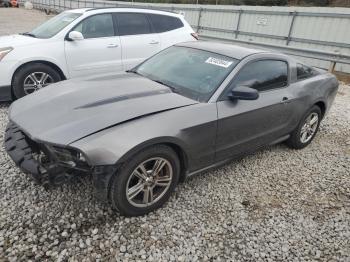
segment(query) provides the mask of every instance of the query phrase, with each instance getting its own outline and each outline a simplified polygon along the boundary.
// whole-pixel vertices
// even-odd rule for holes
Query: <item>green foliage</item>
[[[327,6],[331,3],[330,2],[329,0],[303,0],[299,2],[301,3],[300,4],[312,6]]]
[[[283,6],[287,5],[288,0],[246,0],[242,2],[244,3],[243,4],[248,5],[252,5],[269,6]]]

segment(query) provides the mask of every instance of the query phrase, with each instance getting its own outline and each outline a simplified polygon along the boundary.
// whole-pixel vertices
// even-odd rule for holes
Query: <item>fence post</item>
[[[331,74],[332,73],[335,71],[336,62],[332,61],[330,62],[330,66],[328,70]]]
[[[287,44],[288,46],[291,40],[291,36],[294,25],[294,22],[297,15],[297,11],[294,11],[293,14],[289,30],[287,38],[286,46]]]
[[[243,12],[243,11],[241,8],[239,11],[237,24],[236,26],[235,35],[235,39],[239,38],[238,37],[240,24],[241,19],[241,15]]]
[[[197,24],[197,28],[196,32],[198,33],[200,29],[200,25],[202,14],[203,9],[204,8],[200,7],[199,12]]]

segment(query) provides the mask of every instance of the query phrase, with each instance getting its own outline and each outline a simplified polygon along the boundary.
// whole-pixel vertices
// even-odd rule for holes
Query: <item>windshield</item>
[[[81,15],[81,14],[78,13],[64,12],[52,18],[46,22],[42,24],[33,30],[29,33],[25,34],[26,35],[38,38],[50,38],[55,35]]]
[[[202,102],[206,102],[211,96],[239,61],[235,59],[214,53],[202,50],[184,47],[173,46],[159,53],[143,63],[133,71],[152,80],[168,86],[175,92],[195,100]]]

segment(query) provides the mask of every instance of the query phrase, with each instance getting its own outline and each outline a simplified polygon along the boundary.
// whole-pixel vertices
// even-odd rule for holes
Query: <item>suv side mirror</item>
[[[250,100],[254,100],[258,99],[259,95],[258,91],[255,89],[251,88],[247,86],[235,86],[228,95],[230,99]]]
[[[82,35],[83,34],[77,31],[71,31],[68,35],[68,40],[73,41],[79,41],[84,39],[84,36]]]

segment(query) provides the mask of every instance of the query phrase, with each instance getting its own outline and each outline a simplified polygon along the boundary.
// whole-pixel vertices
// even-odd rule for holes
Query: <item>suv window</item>
[[[300,80],[312,77],[313,76],[316,74],[315,70],[314,70],[310,67],[298,63],[297,66],[297,80]]]
[[[108,37],[113,36],[115,35],[112,15],[110,14],[101,14],[97,15],[94,15],[90,17],[89,17],[84,20],[74,28],[74,32],[75,31],[81,32],[86,39],[93,38]]]
[[[262,60],[253,62],[244,67],[241,70],[235,78],[233,84],[235,86],[241,85],[248,86],[255,89],[259,91],[264,91],[272,89],[284,87],[288,84],[288,66],[286,62],[278,60]]]
[[[180,28],[184,26],[183,22],[178,18],[170,16],[154,14],[149,14],[150,19],[155,31],[158,33],[166,32]]]
[[[151,30],[149,22],[145,14],[135,13],[117,13],[116,15],[118,23],[118,31],[120,36],[128,35],[147,34],[151,33]]]

